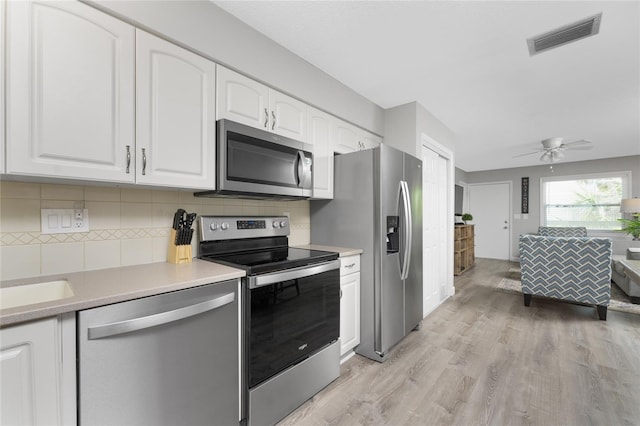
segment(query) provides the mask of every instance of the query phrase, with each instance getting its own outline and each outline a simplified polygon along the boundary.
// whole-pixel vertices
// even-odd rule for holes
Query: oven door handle
[[[280,282],[302,278],[318,274],[340,268],[340,262],[337,258],[336,260],[324,263],[313,265],[309,265],[277,272],[247,277],[250,290],[251,289],[263,286]]]

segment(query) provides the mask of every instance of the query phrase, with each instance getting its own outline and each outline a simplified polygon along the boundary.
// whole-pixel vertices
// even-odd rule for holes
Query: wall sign
[[[529,193],[529,178],[527,177],[522,177],[521,180],[521,213],[524,214],[528,214],[529,207],[528,203]]]

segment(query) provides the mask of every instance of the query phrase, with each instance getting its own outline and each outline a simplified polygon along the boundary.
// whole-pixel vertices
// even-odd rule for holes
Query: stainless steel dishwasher
[[[224,425],[239,424],[239,280],[233,280],[115,304],[78,312],[79,425]]]

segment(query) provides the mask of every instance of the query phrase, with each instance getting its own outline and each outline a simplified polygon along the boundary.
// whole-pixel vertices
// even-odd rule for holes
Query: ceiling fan
[[[563,159],[565,156],[563,151],[568,150],[583,150],[592,148],[592,142],[585,139],[572,142],[564,143],[562,137],[555,137],[542,140],[542,148],[536,150],[532,152],[514,156],[513,158],[536,154],[542,152],[540,159],[541,161],[553,163]]]

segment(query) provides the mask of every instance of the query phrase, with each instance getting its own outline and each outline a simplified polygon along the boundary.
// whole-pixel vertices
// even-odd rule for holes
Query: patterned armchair
[[[587,237],[587,231],[586,227],[552,227],[540,226],[538,229],[538,235],[542,236],[561,237]]]
[[[608,238],[597,238],[555,237],[535,235],[520,235],[519,244],[522,277],[521,281],[525,307],[530,305],[532,295],[549,297],[562,300],[596,305],[599,318],[605,320],[610,299],[612,243]]]

